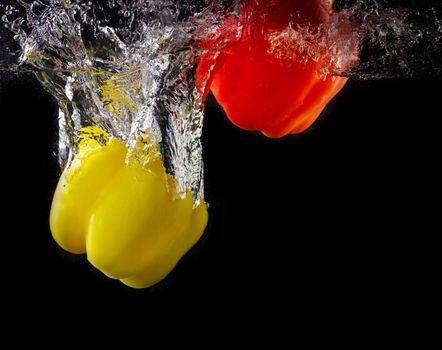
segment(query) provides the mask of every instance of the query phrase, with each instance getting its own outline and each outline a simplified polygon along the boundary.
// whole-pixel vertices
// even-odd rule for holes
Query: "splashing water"
[[[202,163],[201,136],[203,116],[202,97],[195,87],[195,75],[197,51],[191,43],[207,33],[202,28],[212,31],[229,7],[217,1],[208,2],[134,1],[111,0],[102,5],[80,0],[61,1],[34,1],[30,3],[19,1],[20,7],[6,6],[3,19],[9,26],[21,48],[20,63],[32,68],[43,86],[56,97],[60,105],[59,120],[60,133],[59,156],[61,163],[69,162],[75,153],[78,132],[84,127],[94,125],[125,142],[130,146],[135,147],[140,136],[147,136],[158,146],[157,152],[162,151],[167,168],[177,181],[181,192],[191,189],[196,199],[203,196],[202,178],[203,168]]]
[[[239,25],[229,29],[231,36],[219,31],[226,16],[239,17],[241,1],[205,0],[196,1],[148,0],[94,2],[81,0],[41,0],[28,2],[20,0],[1,4],[0,11],[5,26],[0,32],[4,52],[0,58],[0,69],[32,71],[47,90],[57,98],[60,107],[59,118],[60,133],[59,146],[59,158],[62,165],[70,162],[77,146],[77,136],[83,127],[95,125],[134,148],[146,147],[145,152],[152,152],[152,148],[137,142],[140,137],[149,137],[157,147],[153,150],[162,154],[167,169],[175,178],[181,191],[192,190],[195,199],[203,198],[203,173],[201,137],[203,118],[203,94],[205,81],[199,89],[195,80],[195,73],[201,49],[193,44],[208,38],[217,43],[212,49],[214,66],[218,49],[239,38],[242,29]],[[338,12],[330,22],[318,27],[291,25],[281,32],[271,33],[268,38],[270,45],[269,54],[284,59],[322,61],[323,73],[363,78],[378,78],[416,75],[427,70],[441,75],[442,67],[437,57],[441,57],[442,23],[433,7],[418,13],[403,8],[383,6],[380,1],[336,1]],[[419,50],[423,45],[427,50]]]
[[[336,7],[341,10],[340,14],[349,18],[357,34],[357,41],[361,51],[358,64],[353,66],[348,72],[340,72],[344,75],[360,79],[374,79],[442,76],[442,2],[438,0],[422,0],[416,1],[400,0],[343,0],[335,2]]]
[[[422,5],[417,9],[401,7],[393,1],[373,0],[337,0],[334,7],[339,11],[329,21],[319,26],[301,25],[290,23],[288,27],[282,31],[270,34],[269,39],[271,46],[269,53],[279,58],[305,61],[309,59],[322,64],[322,73],[351,77],[359,79],[375,79],[442,75],[442,3],[438,0],[432,4]]]

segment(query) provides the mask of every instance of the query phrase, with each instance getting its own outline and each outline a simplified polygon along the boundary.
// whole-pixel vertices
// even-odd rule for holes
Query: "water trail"
[[[32,70],[43,85],[58,101],[60,106],[59,119],[60,134],[59,143],[59,156],[61,164],[69,162],[75,152],[78,131],[86,126],[95,125],[134,147],[138,145],[137,138],[146,136],[158,145],[157,151],[162,153],[167,169],[176,179],[182,193],[190,189],[196,198],[203,197],[203,171],[201,143],[200,139],[203,119],[202,94],[195,87],[195,72],[199,50],[191,44],[213,30],[231,7],[225,1],[135,1],[111,0],[99,4],[91,1],[73,0],[42,0],[29,2],[20,1],[16,7],[5,3],[3,19],[8,31],[15,36],[4,48],[10,51],[9,60],[0,61],[3,66],[11,70]]]

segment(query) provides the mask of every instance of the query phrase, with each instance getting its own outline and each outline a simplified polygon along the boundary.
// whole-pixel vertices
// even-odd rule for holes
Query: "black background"
[[[59,173],[55,155],[57,134],[57,105],[30,77],[4,76],[0,83],[0,102],[2,118],[2,232],[1,257],[3,269],[2,293],[19,307],[33,305],[45,308],[69,301],[69,312],[76,313],[76,305],[110,305],[114,308],[131,306],[141,313],[161,304],[204,305],[209,308],[218,306],[230,298],[246,303],[252,297],[261,299],[260,306],[284,300],[292,304],[349,302],[357,299],[367,305],[378,300],[396,301],[417,286],[431,291],[435,239],[440,232],[437,164],[441,161],[439,129],[441,80],[391,80],[366,82],[351,80],[311,129],[303,134],[276,140],[235,128],[225,117],[221,108],[210,97],[207,104],[204,131],[204,146],[206,198],[210,205],[210,221],[204,237],[162,284],[146,290],[133,290],[103,276],[88,264],[84,257],[71,255],[61,250],[52,239],[47,225],[51,199]],[[43,303],[49,295],[51,301]]]
[[[437,260],[439,255],[437,239],[440,234],[440,158],[441,78],[433,78],[362,81],[351,80],[332,102],[311,129],[302,134],[275,140],[233,127],[211,96],[207,102],[203,141],[204,145],[206,199],[210,204],[210,220],[205,235],[165,281],[150,289],[134,290],[107,278],[88,264],[84,256],[75,256],[65,252],[55,244],[49,232],[48,219],[52,196],[60,172],[55,155],[57,139],[57,104],[32,77],[2,74],[0,78],[2,224],[1,261],[2,267],[1,308],[12,307],[16,316],[23,318],[48,314],[54,321],[80,315],[93,320],[100,318],[101,310],[120,311],[149,319],[155,311],[178,307],[183,307],[190,311],[173,320],[181,324],[201,307],[208,314],[233,309],[231,320],[240,311],[262,312],[266,310],[296,315],[303,307],[314,318],[318,309],[334,308],[337,315],[346,307],[359,315],[364,310],[380,310],[399,317],[422,307],[436,289],[439,276]]]

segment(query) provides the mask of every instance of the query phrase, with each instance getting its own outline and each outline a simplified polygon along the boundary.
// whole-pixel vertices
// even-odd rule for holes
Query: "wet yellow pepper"
[[[120,140],[112,139],[103,145],[91,134],[104,133],[97,128],[88,128],[88,132],[83,135],[78,147],[78,151],[70,166],[65,169],[59,181],[53,200],[50,218],[50,225],[53,236],[59,245],[67,251],[78,254],[87,253],[88,260],[106,275],[134,288],[144,288],[154,285],[168,275],[183,255],[198,241],[205,229],[208,217],[206,205],[202,199],[199,205],[194,209],[192,195],[188,192],[183,199],[176,192],[174,179],[166,173],[160,158],[151,156],[144,161],[134,157],[127,157],[128,149]]]

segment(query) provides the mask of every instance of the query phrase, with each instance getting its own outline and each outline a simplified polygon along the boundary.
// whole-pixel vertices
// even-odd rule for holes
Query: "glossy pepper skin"
[[[283,31],[289,26],[308,25],[312,28],[316,28],[330,20],[333,13],[331,9],[333,1],[325,0],[256,0],[243,2],[239,20],[229,18],[221,29],[228,33],[228,28],[236,25],[242,28],[239,40],[234,40],[222,49],[207,86],[206,95],[209,88],[224,109],[228,117],[235,125],[247,130],[258,130],[270,137],[279,137],[304,131],[315,121],[328,103],[342,88],[346,84],[347,78],[320,75],[323,63],[309,59],[305,62],[278,58],[271,54],[270,34]],[[207,73],[210,52],[201,58],[200,66],[197,73],[197,81],[201,81],[203,76]],[[217,47],[217,42],[209,40],[201,44],[203,48]]]
[[[168,275],[183,255],[196,243],[203,233],[207,223],[207,207],[203,200],[194,210],[192,196],[189,192],[183,199],[178,196],[175,189],[175,183],[171,176],[167,175],[159,157],[151,157],[143,162],[132,158],[126,163],[127,149],[123,142],[113,139],[103,146],[93,137],[85,136],[79,144],[78,151],[72,163],[63,173],[59,181],[53,200],[50,217],[50,225],[53,236],[59,245],[67,251],[78,254],[86,253],[89,261],[97,268],[109,277],[121,280],[124,284],[136,288],[144,288],[154,285]],[[96,135],[104,132],[90,127],[87,135]]]

